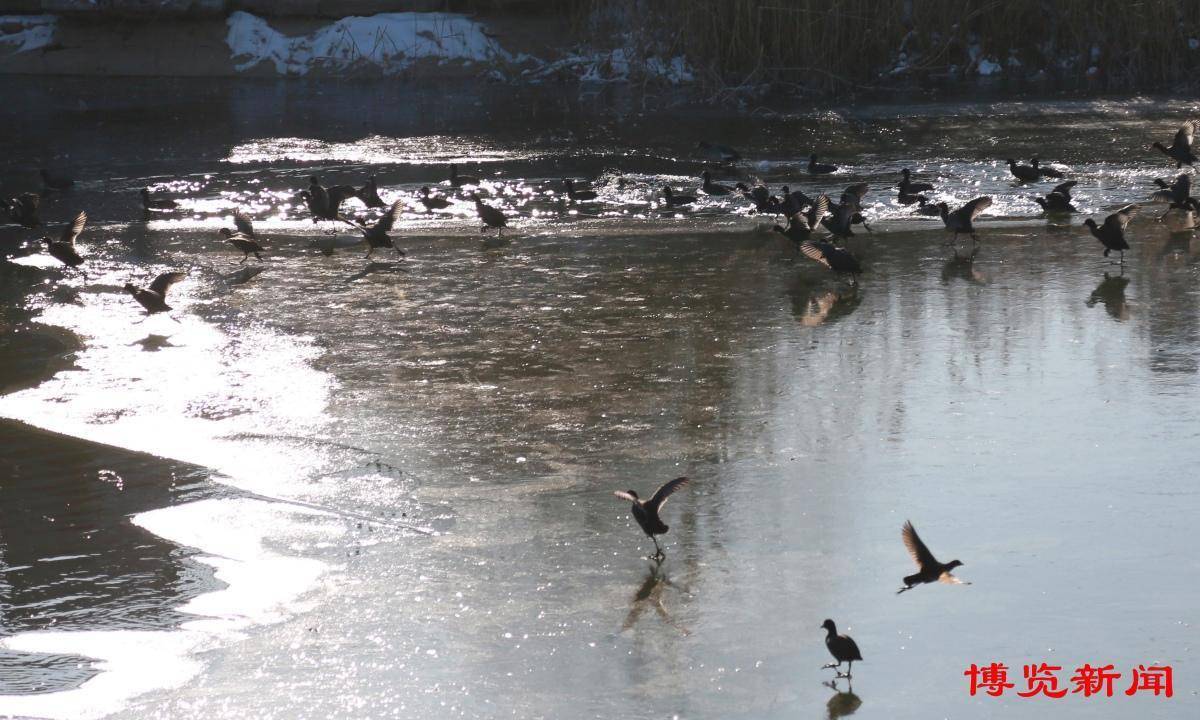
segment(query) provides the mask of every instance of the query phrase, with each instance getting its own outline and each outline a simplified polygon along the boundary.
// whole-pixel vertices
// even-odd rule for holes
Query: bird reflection
[[[347,284],[361,279],[372,273],[406,273],[409,271],[396,262],[375,262],[373,261],[361,270],[344,279]]]
[[[1125,294],[1125,289],[1130,280],[1122,275],[1111,276],[1106,272],[1104,278],[1091,294],[1086,304],[1089,308],[1095,306],[1098,302],[1103,303],[1108,314],[1115,319],[1121,321],[1129,319],[1129,309]]]
[[[942,282],[947,283],[953,279],[959,279],[978,284],[987,284],[988,278],[973,265],[978,252],[977,247],[968,255],[963,255],[956,252],[944,265],[941,274]]]
[[[806,283],[800,282],[787,291],[792,300],[792,313],[803,327],[813,327],[834,322],[851,314],[861,303],[863,298],[856,285],[817,289]]]
[[[862,700],[853,693],[852,684],[848,683],[846,691],[840,691],[835,680],[822,683],[836,692],[830,699],[827,704],[828,718],[832,720],[853,714],[862,705]]]
[[[661,559],[652,564],[645,579],[636,592],[625,620],[622,625],[622,631],[629,630],[636,624],[647,607],[652,607],[661,619],[667,624],[684,635],[689,635],[691,631],[676,622],[663,604],[663,592],[666,587],[676,587],[663,575]]]
[[[170,342],[169,336],[150,333],[146,337],[129,344],[132,345],[140,345],[143,351],[150,352],[155,352],[164,348],[179,347]]]

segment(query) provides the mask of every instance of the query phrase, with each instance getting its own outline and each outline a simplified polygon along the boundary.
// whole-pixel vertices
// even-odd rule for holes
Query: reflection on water
[[[1076,205],[1093,216],[1148,190],[1163,166],[1143,146],[1169,120],[1159,104],[984,105],[732,120],[599,109],[551,96],[484,105],[418,94],[399,107],[374,86],[284,84],[156,87],[134,83],[122,94],[66,83],[54,93],[14,81],[7,111],[22,107],[23,144],[0,155],[4,187],[26,184],[43,157],[70,153],[78,188],[46,202],[48,219],[87,207],[87,277],[59,272],[12,227],[1,228],[0,415],[192,465],[1,429],[0,600],[4,618],[0,710],[29,715],[137,718],[522,717],[734,718],[991,716],[996,708],[968,698],[960,672],[973,661],[1174,662],[1181,678],[1196,661],[1192,521],[1200,506],[1194,483],[1199,331],[1192,240],[1169,238],[1157,223],[1135,220],[1124,274],[1104,261],[1085,230],[1046,224],[994,158],[1029,155],[1046,142],[1045,114],[1054,114],[1060,159],[1081,178]],[[736,173],[814,192],[865,181],[874,231],[851,240],[870,268],[855,288],[794,257],[737,198],[706,198],[695,211],[662,212],[654,187],[691,187],[703,166],[690,151],[700,136],[732,141],[752,160]],[[519,216],[510,246],[482,251],[468,201],[442,185],[453,206],[437,219],[413,208],[396,233],[405,261],[366,262],[361,245],[321,254],[312,241],[342,242],[299,212],[294,193],[316,172],[329,184],[378,176],[385,199],[408,198],[444,177],[449,157],[484,175],[489,199]],[[892,196],[899,168],[910,166],[948,201],[995,194],[976,253],[955,258],[937,221],[910,220]],[[972,559],[972,587],[892,596],[897,579],[912,570],[897,531],[907,516],[936,523],[939,541]],[[612,490],[685,474],[694,482],[667,507],[669,559],[649,568]],[[827,616],[855,617],[854,637],[869,649],[870,703],[812,682],[827,652],[810,628]],[[253,208],[270,252],[255,278],[219,238],[236,203]],[[120,286],[184,268],[172,318],[145,318]],[[800,174],[806,151],[794,139],[819,135],[847,168],[833,182]],[[1022,705],[1032,718],[1126,717],[1125,704]],[[146,186],[183,189],[184,206],[142,223],[136,190]],[[590,178],[598,207],[572,208],[562,201],[561,177]],[[1149,719],[1194,715],[1196,696],[1179,692],[1170,705],[1137,707]],[[207,466],[230,491],[170,482],[192,466]],[[97,121],[110,133],[103,149],[91,141]]]
[[[829,720],[834,720],[854,714],[862,704],[862,700],[854,692],[848,680],[845,691],[840,689],[835,681],[830,681],[825,684],[836,692],[829,699],[826,706]]]

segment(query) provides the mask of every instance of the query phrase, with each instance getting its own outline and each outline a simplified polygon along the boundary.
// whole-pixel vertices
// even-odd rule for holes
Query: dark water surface
[[[63,272],[17,227],[0,228],[0,385],[0,433],[0,716],[160,718],[661,717],[700,718],[1185,718],[1200,712],[1196,617],[1200,334],[1195,239],[1168,235],[1149,206],[1133,224],[1125,268],[1105,260],[1085,229],[1038,219],[1029,188],[1014,187],[998,158],[1040,156],[1070,168],[1080,209],[1095,216],[1150,194],[1150,179],[1174,174],[1149,151],[1196,108],[1148,99],[833,110],[754,120],[633,110],[620,98],[456,94],[386,85],[4,82],[6,120],[19,130],[1,141],[0,185],[7,194],[34,187],[40,164],[73,166],[78,187],[47,199],[43,214],[53,229],[83,207],[93,219],[80,241],[88,273]],[[848,241],[869,269],[855,289],[801,258],[738,198],[707,199],[693,212],[663,212],[653,197],[663,183],[694,190],[702,163],[690,150],[702,136],[737,144],[750,160],[721,179],[758,178],[815,192],[867,180],[874,231]],[[484,177],[483,193],[514,215],[511,246],[483,250],[470,203],[442,184],[455,205],[439,218],[412,210],[395,233],[408,258],[351,247],[326,257],[310,246],[332,238],[309,221],[294,196],[316,171],[330,184],[377,174],[387,201],[444,180],[450,161]],[[1113,663],[1123,675],[1115,698],[970,698],[964,669],[1004,661],[1020,691],[1024,663],[1061,664],[1064,685],[1078,665]],[[911,218],[889,189],[903,165],[939,182],[933,200],[994,196],[974,259],[946,249],[940,223]],[[668,560],[658,567],[613,489],[646,490],[682,473],[694,479],[666,508]],[[961,558],[966,586],[929,586],[894,595],[911,566],[898,532],[910,518],[941,559]],[[270,250],[264,272],[245,284],[218,234],[238,204],[251,210]],[[190,277],[173,290],[175,313],[144,319],[120,285],[187,268]],[[819,624],[832,616],[867,658],[834,692]],[[1175,697],[1124,696],[1132,666],[1173,665]],[[143,219],[135,191],[147,185],[181,194],[181,209]],[[572,208],[562,199],[561,176],[592,179],[602,202]],[[846,170],[818,181],[799,171],[813,147]]]

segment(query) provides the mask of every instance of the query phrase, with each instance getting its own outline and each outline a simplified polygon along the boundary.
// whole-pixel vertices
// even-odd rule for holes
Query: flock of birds
[[[787,218],[787,224],[772,228],[792,241],[800,254],[855,282],[863,267],[857,257],[840,243],[860,224],[870,233],[862,202],[871,188],[866,182],[850,185],[834,201],[828,193],[812,197],[784,186],[776,196],[764,184],[728,186],[714,181],[709,171],[703,171],[699,191],[711,197],[740,194],[753,203],[755,212]],[[327,221],[345,223],[361,233],[368,257],[378,249],[393,249],[401,257],[405,256],[390,234],[407,206],[403,199],[388,204],[380,197],[377,181],[373,176],[360,188],[347,185],[323,186],[315,175],[300,194],[314,222]],[[903,169],[896,189],[899,204],[916,206],[917,213],[941,218],[957,253],[958,236],[967,235],[978,245],[975,222],[994,201],[985,195],[952,209],[945,203],[930,203],[925,194],[935,189],[931,183],[914,180],[909,169]],[[1149,201],[1169,205],[1159,219],[1174,233],[1195,229],[1200,200],[1191,196],[1191,177],[1184,172],[1171,181],[1160,179]],[[1077,214],[1071,193],[1078,181],[1066,180],[1060,170],[1041,164],[1035,156],[1028,165],[1006,160],[1011,174],[1020,184],[1065,179],[1036,201],[1047,215]],[[656,536],[669,532],[659,513],[671,495],[690,482],[682,476],[666,483],[645,500],[634,490],[617,491],[614,495],[631,503],[631,515],[654,544],[657,553],[651,558],[661,562],[665,556]],[[963,584],[950,572],[962,564],[958,559],[945,564],[936,559],[909,522],[902,528],[902,538],[919,571],[903,578],[901,593],[921,584],[936,582]],[[1134,202],[1108,215],[1100,224],[1090,217],[1083,222],[1104,248],[1104,257],[1119,251],[1122,264],[1129,245],[1124,231],[1140,206]],[[478,177],[459,173],[452,164],[447,184],[473,200],[483,234],[493,228],[499,240],[510,219],[503,210],[486,204],[475,191],[463,191],[481,185]],[[47,253],[67,267],[76,268],[86,262],[76,249],[76,241],[87,225],[87,213],[80,210],[56,237],[42,237]],[[172,310],[166,301],[169,289],[187,275],[183,271],[161,273],[145,288],[127,282],[123,288],[150,314]],[[219,230],[224,240],[243,255],[241,263],[266,251],[248,213],[240,209],[234,213],[234,227]],[[863,659],[855,640],[839,633],[833,620],[826,619],[821,627],[826,630],[826,646],[836,661],[825,667],[838,669],[837,677],[849,678],[853,663]],[[1198,122],[1188,120],[1177,132],[1170,147],[1156,141],[1152,146],[1181,168],[1200,161],[1192,149]],[[39,193],[27,192],[0,202],[13,222],[31,230],[41,226]],[[143,209],[148,213],[176,209],[176,199],[146,188],[140,190]],[[742,155],[731,147],[703,141],[696,147],[708,157],[721,163],[736,163]],[[369,224],[346,214],[342,205],[353,197],[369,208],[383,208],[382,216]],[[449,208],[451,201],[423,186],[416,201],[427,213]],[[662,188],[662,206],[676,209],[696,203],[698,198],[667,186]],[[578,188],[571,179],[562,180],[567,198],[571,203],[586,203],[598,200],[597,192]],[[74,184],[73,178],[41,170],[45,192],[64,192]],[[836,165],[821,163],[814,153],[805,168],[810,175],[831,175],[839,170]],[[850,663],[845,675],[840,672],[842,662]]]

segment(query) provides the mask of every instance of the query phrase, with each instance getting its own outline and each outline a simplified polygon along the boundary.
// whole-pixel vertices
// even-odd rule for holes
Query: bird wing
[[[655,493],[647,503],[648,507],[656,511],[664,505],[670,496],[681,487],[689,483],[689,477],[678,477],[663,484]]]
[[[942,573],[939,577],[939,582],[950,584],[968,584],[947,571]]]
[[[186,273],[182,272],[170,272],[161,274],[154,279],[149,288],[152,291],[158,294],[165,299],[167,292],[171,286],[182,280],[186,277]]]
[[[254,232],[251,218],[243,209],[237,209],[234,215],[234,223],[237,231],[245,235],[252,236]]]
[[[616,491],[613,493],[617,498],[626,500],[632,502],[638,502],[637,498],[625,491]]]
[[[404,205],[402,200],[397,200],[392,204],[388,210],[379,220],[375,226],[375,230],[385,233],[390,232],[392,228],[402,213]]]
[[[352,186],[346,185],[339,185],[328,188],[326,192],[328,199],[328,209],[331,214],[336,214],[344,200],[357,195],[357,191]]]
[[[78,235],[82,232],[87,220],[87,215],[85,211],[80,211],[76,216],[70,225],[64,227],[61,237],[61,241],[73,246]]]
[[[1055,187],[1050,193],[1058,193],[1063,195],[1070,200],[1071,195],[1070,191],[1078,182],[1071,180],[1063,183]]]
[[[831,266],[825,255],[824,243],[815,243],[810,241],[802,244],[799,249],[801,253],[810,259],[815,261],[827,267]]]
[[[1104,225],[1112,227],[1124,231],[1133,216],[1137,211],[1139,207],[1137,204],[1130,204],[1120,209],[1106,218]]]
[[[1188,120],[1180,127],[1175,136],[1174,145],[1177,147],[1190,148],[1196,131],[1196,121],[1192,120]]]
[[[922,570],[939,564],[927,547],[920,538],[910,521],[906,521],[902,531],[902,538],[905,545],[916,564]]]
[[[829,198],[825,195],[821,195],[815,202],[809,212],[806,219],[809,230],[815,230],[823,217],[827,214],[829,205]]]
[[[972,222],[975,219],[993,204],[992,198],[984,196],[972,200],[964,205],[962,209]]]

